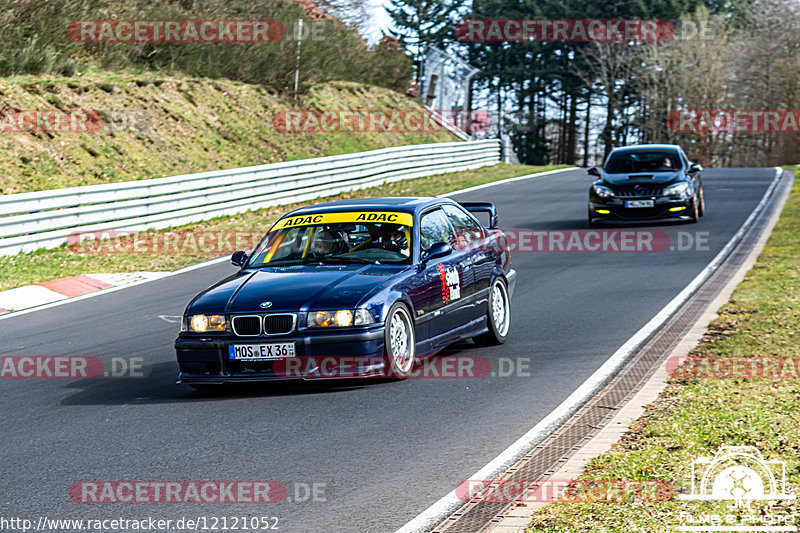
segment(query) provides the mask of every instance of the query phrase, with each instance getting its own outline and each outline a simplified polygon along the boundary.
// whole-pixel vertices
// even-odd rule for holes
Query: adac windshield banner
[[[413,226],[413,216],[409,213],[374,211],[366,211],[362,212],[340,212],[309,214],[287,217],[278,221],[272,229],[277,230],[291,227],[329,224],[340,223],[385,223],[409,226]]]

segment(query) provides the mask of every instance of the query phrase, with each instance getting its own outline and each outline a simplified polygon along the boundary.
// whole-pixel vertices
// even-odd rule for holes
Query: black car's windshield
[[[272,266],[286,266],[302,264],[403,264],[411,263],[412,215],[406,213],[363,212],[359,213],[328,213],[290,217],[280,220],[258,245],[248,263],[249,267]]]
[[[612,174],[621,173],[652,172],[672,172],[681,169],[680,157],[677,152],[673,150],[637,150],[635,151],[625,151],[613,153],[606,162],[605,171]]]

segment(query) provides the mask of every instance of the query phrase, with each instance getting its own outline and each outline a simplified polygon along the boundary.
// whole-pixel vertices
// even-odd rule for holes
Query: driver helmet
[[[383,224],[380,229],[381,233],[381,241],[385,247],[392,249],[401,250],[407,248],[407,239],[404,225]]]
[[[341,232],[335,230],[323,229],[317,233],[314,239],[314,253],[318,255],[325,255],[343,252],[345,247],[345,240]]]

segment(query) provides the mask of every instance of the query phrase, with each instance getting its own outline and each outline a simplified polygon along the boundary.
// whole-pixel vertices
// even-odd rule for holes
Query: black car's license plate
[[[257,344],[229,345],[229,359],[236,360],[269,360],[295,356],[295,345],[291,342],[285,342],[283,343]]]
[[[630,200],[625,202],[625,208],[647,208],[654,207],[654,200]]]

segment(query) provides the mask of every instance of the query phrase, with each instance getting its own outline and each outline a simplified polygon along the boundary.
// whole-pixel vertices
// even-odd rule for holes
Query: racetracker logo
[[[456,24],[456,34],[459,40],[467,42],[588,42],[652,42],[669,40],[674,35],[674,27],[668,20],[618,19],[465,19]]]
[[[570,503],[628,503],[661,502],[671,499],[675,492],[672,483],[660,480],[545,480],[464,480],[456,489],[456,495],[462,502],[501,503],[521,502],[530,503],[543,503],[556,501]]]
[[[282,133],[325,133],[340,132],[355,133],[376,132],[380,133],[437,132],[449,131],[448,127],[457,127],[463,131],[480,132],[485,131],[491,123],[491,117],[488,112],[478,110],[470,112],[447,110],[383,110],[352,109],[348,110],[280,110],[273,115],[273,128]]]
[[[668,115],[667,122],[669,129],[674,132],[703,134],[724,132],[731,133],[800,133],[800,110],[721,110],[681,110],[672,112]]]
[[[69,38],[76,42],[93,43],[260,43],[281,41],[287,34],[285,24],[276,20],[79,20],[71,22],[67,30]]]
[[[172,504],[269,503],[280,503],[287,497],[287,488],[283,483],[276,481],[79,481],[72,484],[69,489],[69,497],[74,503],[89,504]]]

